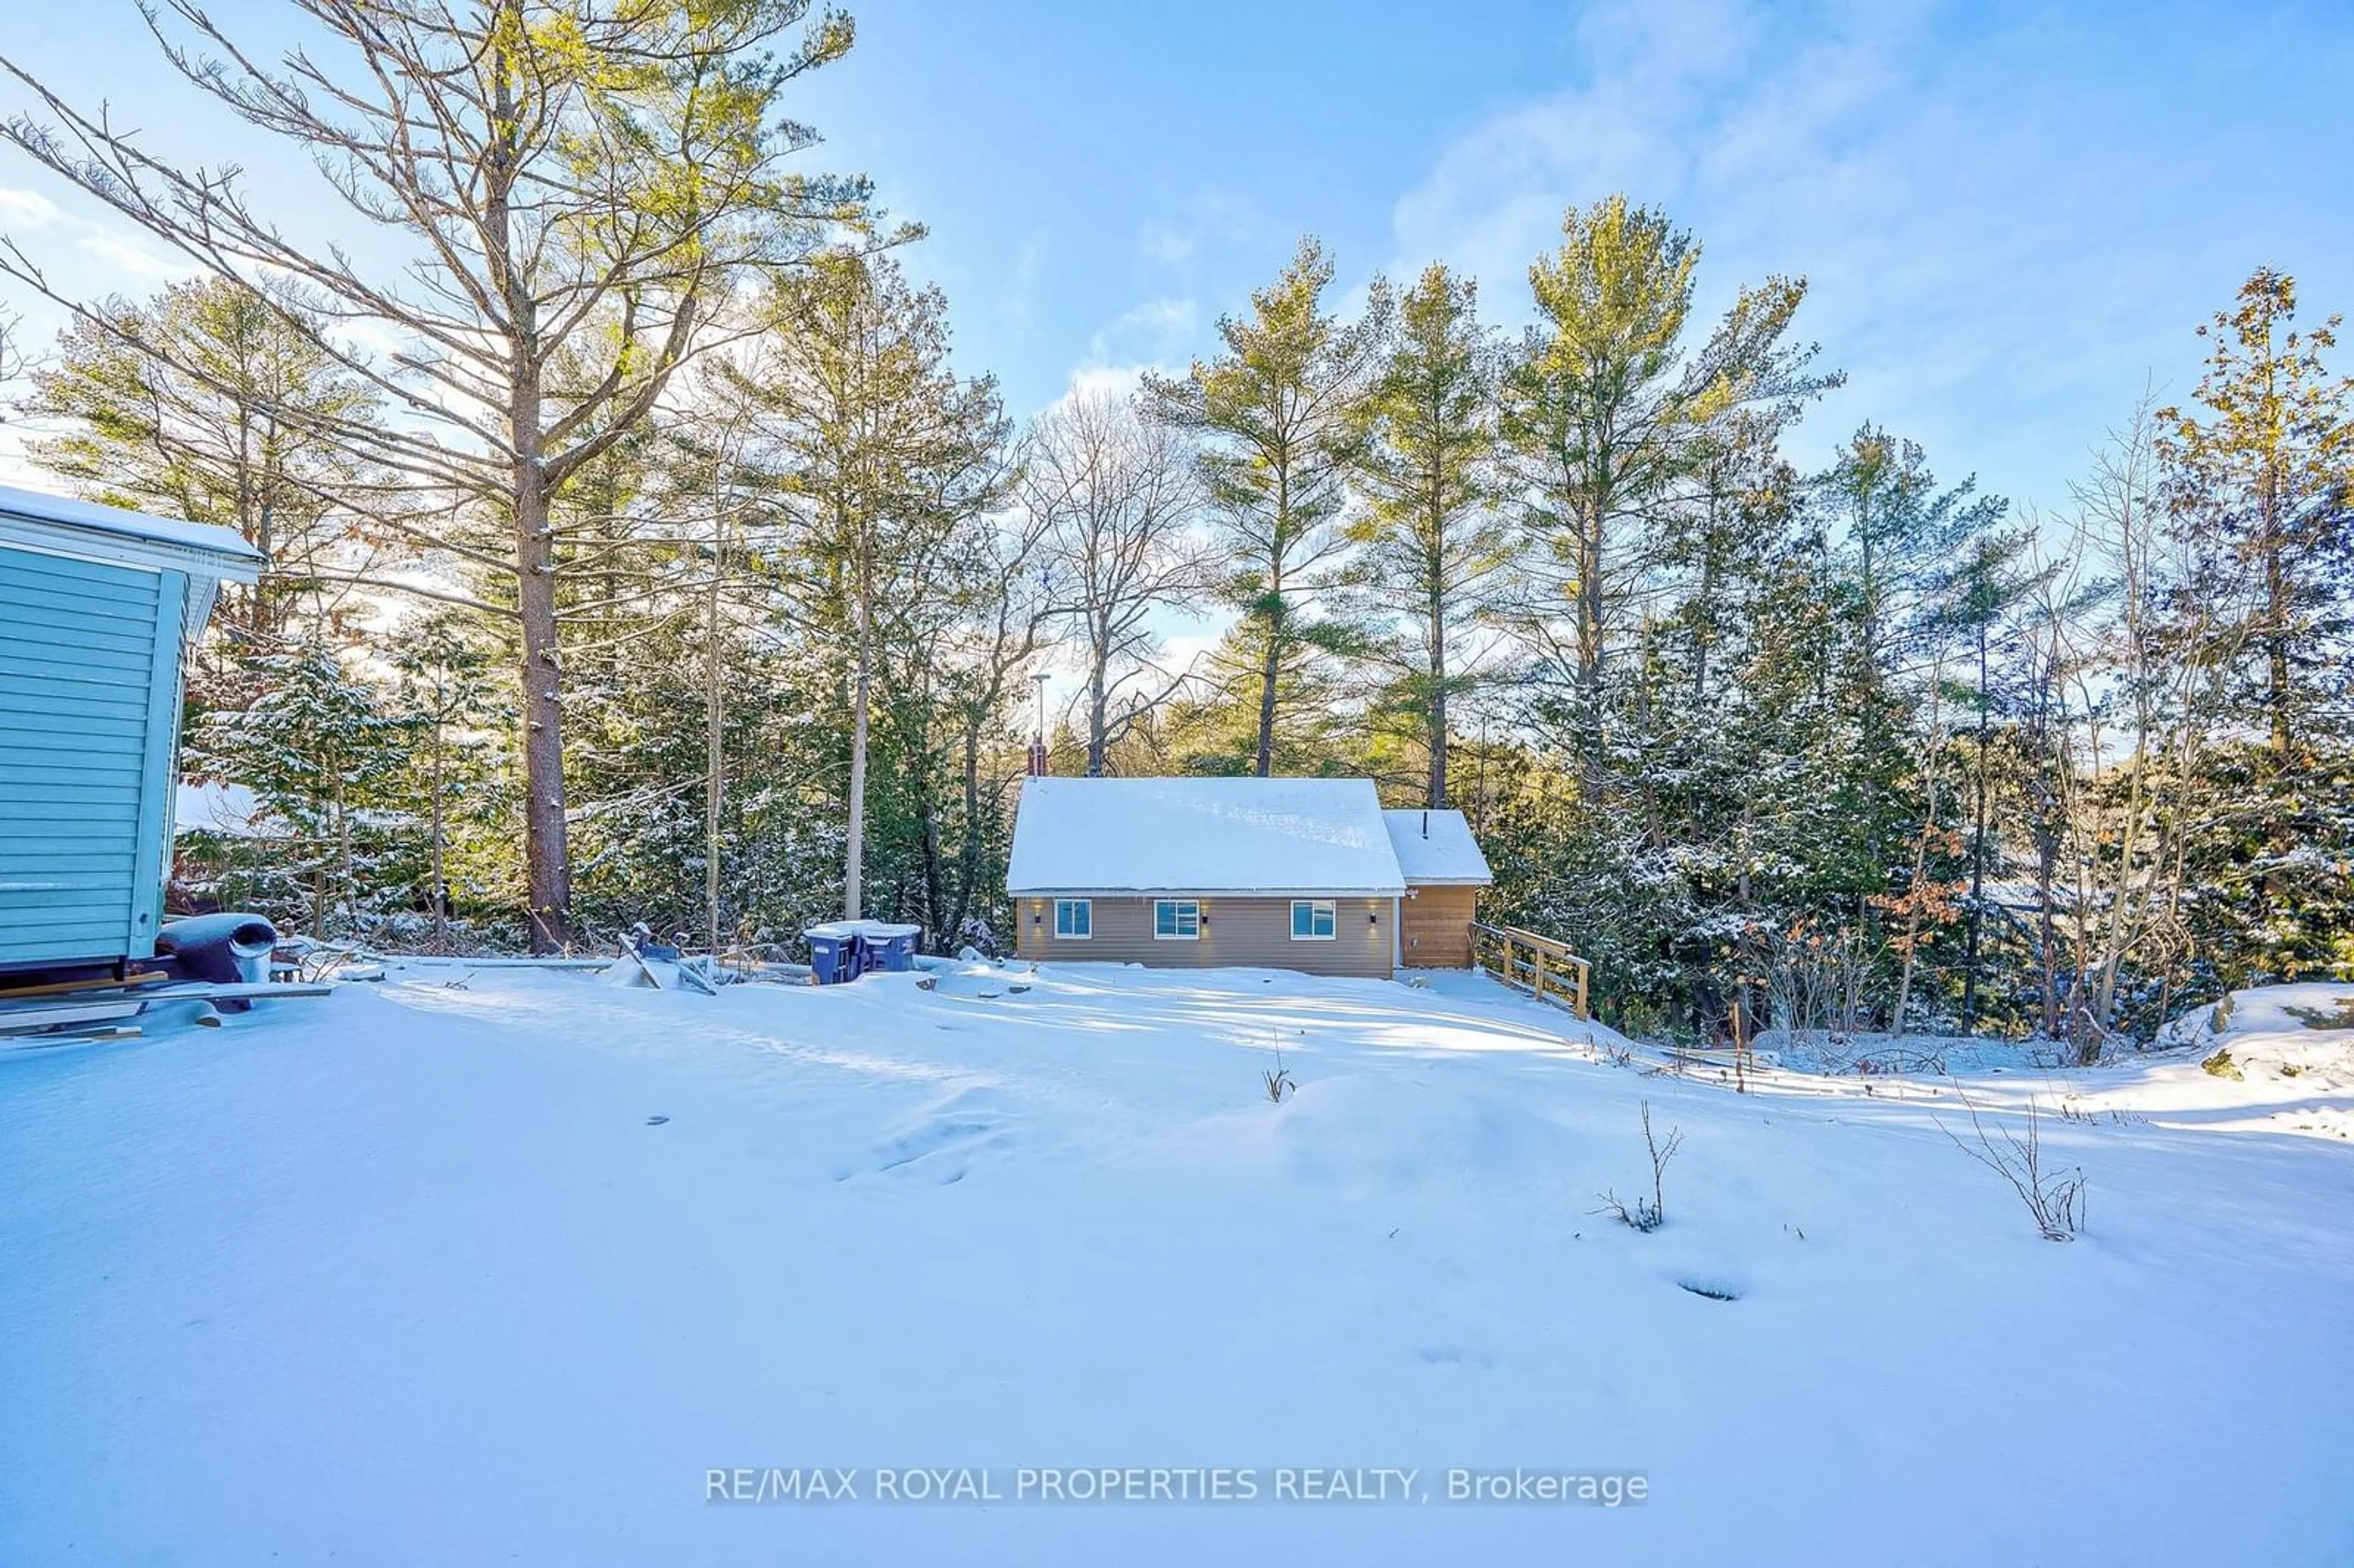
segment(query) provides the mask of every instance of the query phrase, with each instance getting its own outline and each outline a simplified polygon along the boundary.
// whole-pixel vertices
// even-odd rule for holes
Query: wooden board
[[[162,982],[171,978],[165,971],[156,970],[132,975],[126,980],[105,977],[79,980],[11,988],[0,987],[0,1004],[20,1000],[94,991],[126,990]]]
[[[1473,959],[1470,927],[1475,916],[1478,888],[1467,886],[1423,886],[1402,902],[1399,962],[1407,968],[1469,969]]]

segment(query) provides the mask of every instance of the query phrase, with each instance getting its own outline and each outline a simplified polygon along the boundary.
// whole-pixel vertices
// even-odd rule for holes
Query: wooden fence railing
[[[1505,983],[1543,1001],[1554,1001],[1569,1006],[1580,1020],[1591,1018],[1588,1006],[1589,964],[1562,944],[1520,928],[1493,927],[1475,922],[1471,927],[1474,951],[1481,969]]]

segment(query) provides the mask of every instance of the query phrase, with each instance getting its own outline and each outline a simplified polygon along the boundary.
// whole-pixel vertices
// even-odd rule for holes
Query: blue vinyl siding
[[[188,581],[181,571],[154,571],[0,546],[0,966],[150,957],[159,916],[175,777],[180,651]]]

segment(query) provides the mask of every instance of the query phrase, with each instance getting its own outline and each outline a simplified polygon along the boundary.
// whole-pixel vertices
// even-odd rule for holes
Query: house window
[[[1293,940],[1334,940],[1337,933],[1337,912],[1335,900],[1293,900],[1291,906],[1291,937]]]
[[[1200,924],[1200,907],[1197,899],[1161,899],[1154,902],[1154,935],[1157,939],[1198,940]]]
[[[1087,939],[1091,938],[1091,901],[1087,899],[1056,899],[1055,903],[1055,937],[1059,939]]]

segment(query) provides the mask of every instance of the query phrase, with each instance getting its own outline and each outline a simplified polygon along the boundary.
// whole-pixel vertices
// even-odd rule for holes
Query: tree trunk
[[[1255,768],[1256,776],[1266,779],[1271,775],[1273,736],[1276,714],[1281,646],[1281,622],[1284,611],[1278,597],[1270,609],[1267,626]]]
[[[1989,792],[1988,747],[1989,737],[1988,716],[1987,628],[1979,626],[1978,637],[1978,668],[1975,813],[1969,902],[1966,916],[1962,1017],[1965,1033],[1974,1026],[1978,987]]]
[[[432,751],[430,823],[430,885],[433,913],[434,947],[437,953],[447,953],[449,948],[445,869],[444,767],[445,723],[441,711],[447,704],[437,688]]]
[[[844,917],[853,921],[862,917],[863,844],[870,726],[871,671],[871,620],[868,599],[870,581],[862,545],[855,591],[855,669],[853,692],[853,734],[844,880]]]
[[[723,524],[715,524],[714,553],[706,608],[706,706],[705,917],[707,949],[716,956],[720,949],[721,815],[724,788],[723,667],[720,641],[720,585],[724,547]]]
[[[1442,598],[1434,590],[1429,609],[1432,689],[1429,719],[1427,804],[1431,810],[1443,810],[1447,806],[1447,668],[1445,653],[1445,621]]]
[[[1580,516],[1576,550],[1577,593],[1576,621],[1581,736],[1580,777],[1582,800],[1590,807],[1601,799],[1604,768],[1601,752],[1601,720],[1603,646],[1602,519],[1599,505],[1588,505]]]
[[[980,766],[981,726],[978,721],[968,721],[963,736],[961,775],[964,813],[962,842],[959,867],[959,887],[947,928],[933,933],[936,945],[944,952],[961,943],[980,877],[982,825],[981,810]]]
[[[1086,768],[1087,777],[1102,777],[1106,767],[1108,747],[1108,634],[1098,631],[1090,669],[1088,737]],[[1040,737],[1042,745],[1045,738],[1042,731]]]
[[[518,454],[514,473],[522,660],[521,680],[525,731],[526,867],[534,952],[547,953],[566,948],[572,938],[568,912],[568,858],[554,555],[546,490],[539,456],[535,400],[518,394],[515,418]]]

